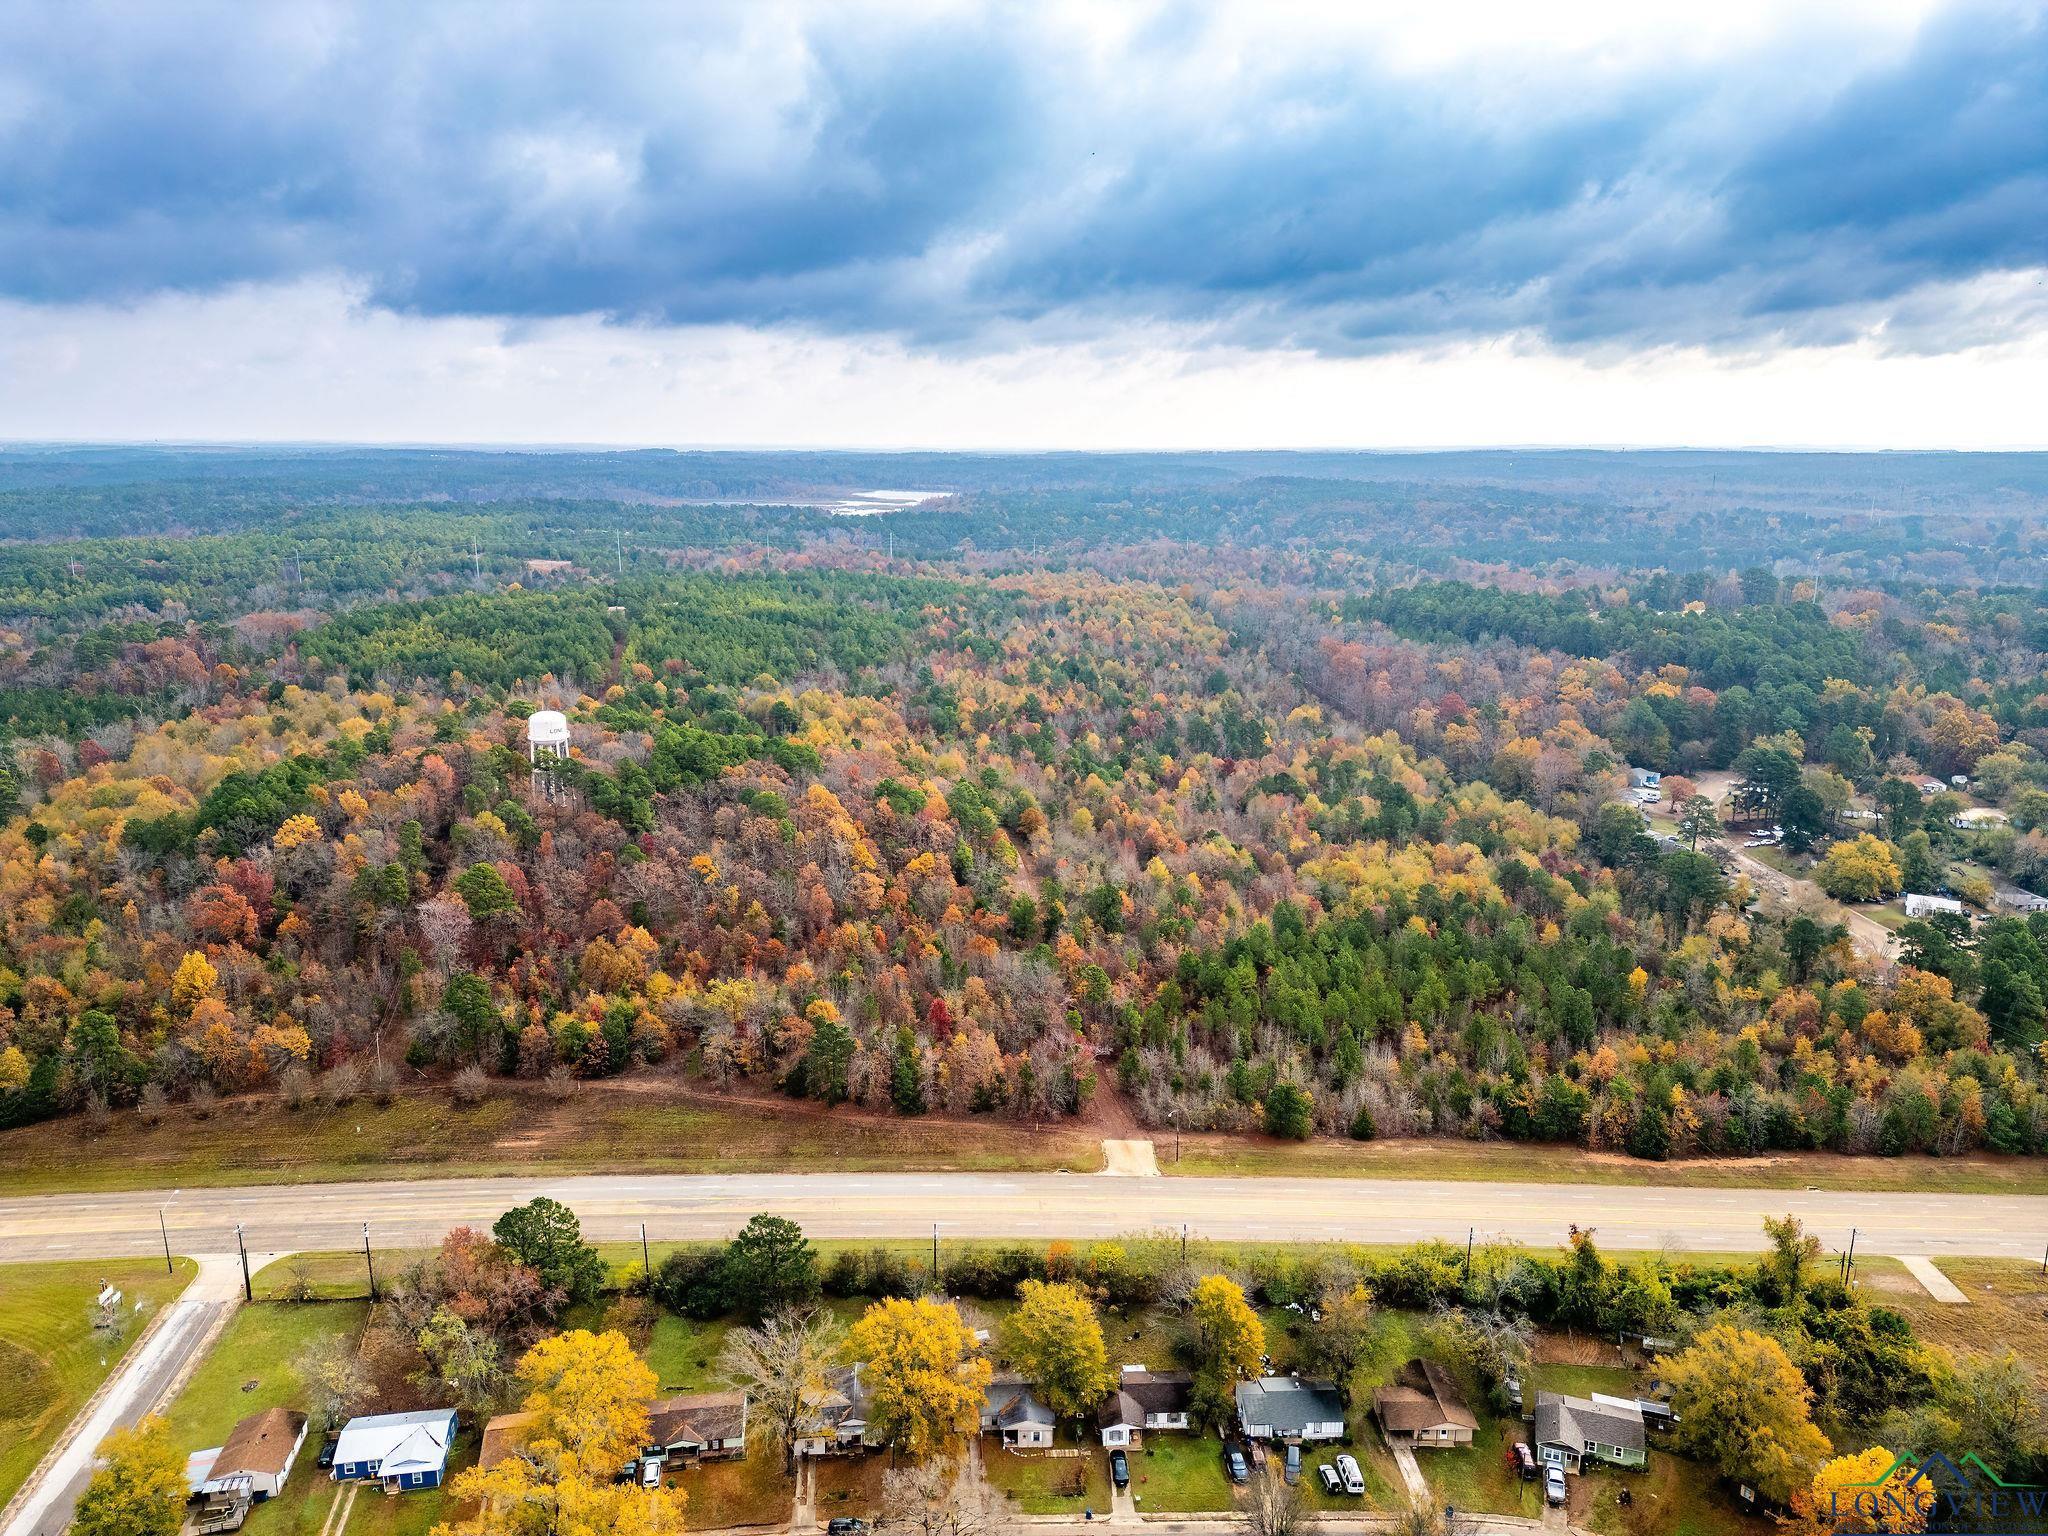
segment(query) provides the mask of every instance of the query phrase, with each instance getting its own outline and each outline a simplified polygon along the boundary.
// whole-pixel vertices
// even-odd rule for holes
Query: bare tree
[[[1283,1477],[1268,1474],[1255,1477],[1247,1491],[1243,1514],[1246,1536],[1300,1536],[1306,1528],[1303,1503],[1298,1485],[1287,1483]]]
[[[723,1375],[748,1391],[751,1402],[779,1441],[786,1473],[794,1471],[796,1441],[817,1423],[821,1405],[827,1393],[827,1373],[838,1345],[839,1329],[830,1315],[816,1309],[790,1309],[770,1315],[759,1326],[732,1332],[719,1359]]]
[[[1010,1524],[1007,1508],[1001,1498],[971,1483],[952,1458],[935,1456],[885,1472],[877,1529],[881,1536],[1005,1536]]]

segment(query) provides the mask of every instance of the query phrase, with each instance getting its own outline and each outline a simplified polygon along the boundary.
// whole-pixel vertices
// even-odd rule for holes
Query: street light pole
[[[162,1237],[167,1274],[174,1273],[173,1261],[169,1244],[164,1209],[159,1206],[160,1232]]]

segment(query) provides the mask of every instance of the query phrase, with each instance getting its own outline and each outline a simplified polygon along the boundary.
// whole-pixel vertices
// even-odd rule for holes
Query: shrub
[[[188,1096],[188,1109],[194,1119],[203,1121],[209,1119],[218,1106],[219,1096],[209,1083],[201,1082],[193,1087]]]
[[[168,1096],[160,1084],[152,1082],[144,1086],[138,1100],[138,1114],[144,1124],[151,1127],[159,1125],[167,1113],[169,1102]]]
[[[451,1084],[451,1093],[456,1103],[466,1106],[472,1106],[482,1103],[489,1095],[490,1081],[479,1065],[469,1064],[456,1073]]]

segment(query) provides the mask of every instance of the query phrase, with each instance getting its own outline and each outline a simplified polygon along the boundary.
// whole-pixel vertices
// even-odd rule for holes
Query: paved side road
[[[130,1426],[158,1408],[183,1380],[242,1297],[240,1265],[234,1255],[209,1255],[198,1258],[199,1274],[180,1296],[168,1305],[53,1447],[7,1509],[0,1536],[57,1536],[69,1525],[78,1498],[91,1478],[99,1445],[115,1429]]]
[[[772,1211],[798,1221],[816,1238],[928,1236],[936,1223],[944,1237],[1090,1238],[1153,1230],[1224,1240],[1401,1242],[1477,1235],[1547,1246],[1561,1243],[1570,1224],[1595,1228],[1608,1249],[1738,1252],[1762,1247],[1762,1218],[1793,1213],[1830,1246],[1844,1246],[1855,1228],[1859,1252],[1940,1256],[1970,1254],[2038,1259],[2048,1238],[2048,1196],[1949,1195],[1858,1191],[1748,1190],[1324,1178],[1098,1178],[1044,1174],[903,1173],[532,1177],[183,1190],[166,1211],[172,1244],[188,1253],[231,1247],[234,1224],[245,1223],[251,1248],[338,1250],[361,1248],[365,1217],[379,1247],[429,1246],[458,1224],[486,1228],[509,1207],[546,1194],[571,1206],[595,1240],[634,1241],[643,1222],[655,1241],[729,1237],[755,1212]],[[159,1247],[157,1193],[116,1193],[0,1199],[0,1247],[19,1260],[142,1253]]]

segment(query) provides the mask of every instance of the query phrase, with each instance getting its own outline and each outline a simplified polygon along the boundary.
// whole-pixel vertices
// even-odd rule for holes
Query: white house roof
[[[455,1427],[455,1412],[451,1409],[433,1409],[352,1419],[343,1429],[335,1447],[334,1461],[339,1465],[378,1462],[380,1475],[388,1477],[411,1472],[438,1470],[445,1464]]]

